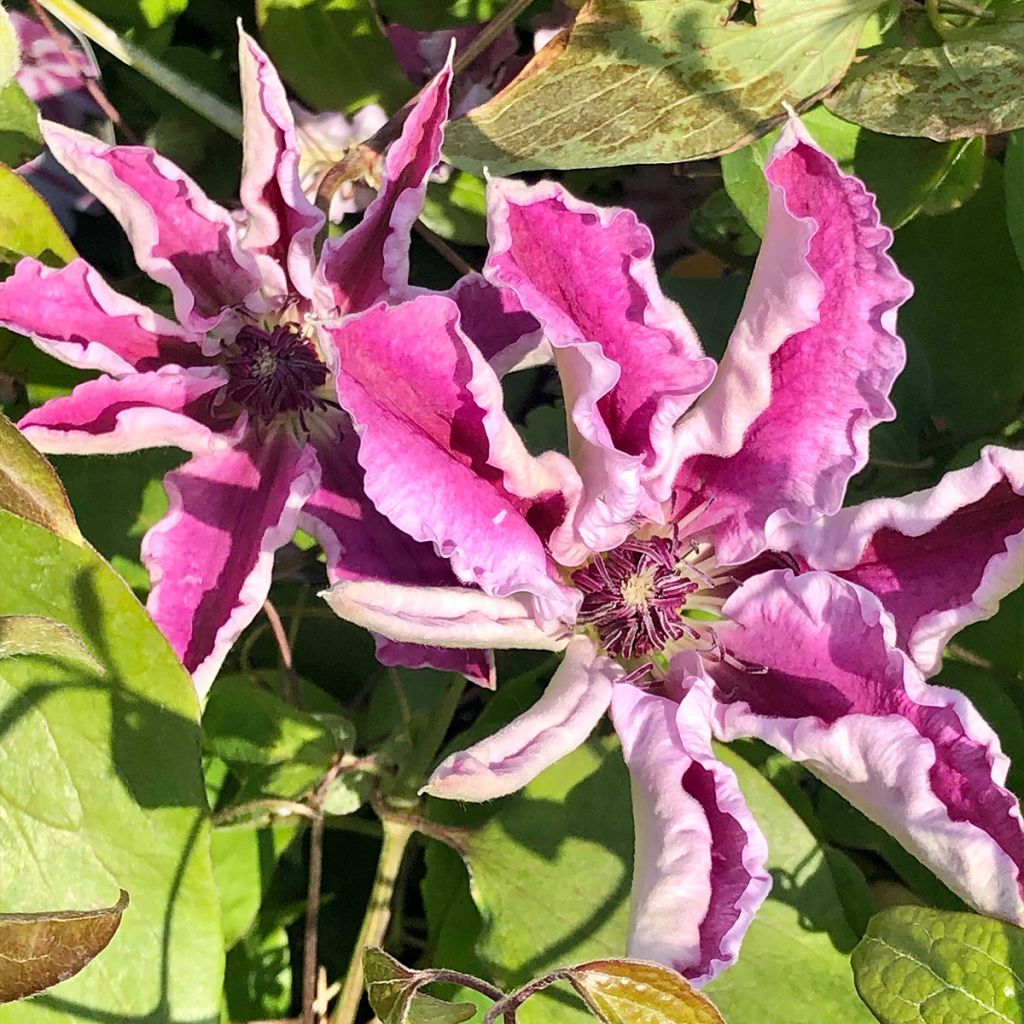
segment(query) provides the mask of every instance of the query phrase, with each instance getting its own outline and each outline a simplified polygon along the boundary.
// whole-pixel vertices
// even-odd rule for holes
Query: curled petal
[[[794,117],[782,135],[765,170],[771,193],[765,238],[744,306],[715,383],[679,430],[680,451],[688,457],[676,481],[677,515],[682,516],[714,498],[703,519],[715,527],[720,560],[734,564],[749,560],[764,549],[774,529],[794,521],[805,523],[840,508],[849,478],[866,464],[870,427],[895,415],[887,396],[905,361],[904,345],[895,333],[896,310],[913,291],[887,253],[893,236],[880,222],[874,198],[857,178],[842,174],[833,159],[818,148]]]
[[[39,348],[63,362],[79,368],[100,370],[115,376],[155,370],[167,363],[183,366],[201,366],[211,361],[203,354],[199,338],[129,298],[112,290],[94,268],[80,258],[59,269],[51,269],[31,258],[20,260],[13,274],[0,284],[0,325],[33,338]]]
[[[399,666],[413,669],[428,668],[461,675],[471,682],[486,689],[493,690],[497,684],[493,652],[483,650],[462,650],[413,644],[400,644],[379,635],[376,639],[376,657],[381,664],[388,666]]]
[[[927,676],[940,670],[942,650],[950,637],[967,624],[994,616],[1002,599],[1024,583],[1024,452],[986,446],[977,464],[947,474],[935,487],[898,499],[879,499],[846,509],[808,526],[788,526],[780,539],[784,547],[816,569],[827,569],[874,592],[894,619],[899,643]]]
[[[240,196],[249,218],[241,243],[248,250],[271,255],[271,264],[287,269],[288,281],[277,284],[281,293],[295,292],[311,300],[313,293],[313,242],[324,222],[323,214],[307,199],[301,187],[299,167],[300,153],[293,116],[280,78],[266,54],[248,34],[242,32],[238,41],[244,117],[242,174]]]
[[[109,209],[129,236],[139,268],[171,290],[177,319],[189,329],[202,330],[216,322],[224,309],[240,304],[261,287],[262,279],[253,257],[238,245],[236,223],[227,211],[215,203],[179,168],[145,146],[109,146],[93,137],[46,120],[42,124],[44,138],[60,163]]]
[[[623,669],[610,659],[597,655],[595,645],[587,638],[577,637],[567,647],[564,659],[542,696],[532,708],[486,739],[445,759],[435,770],[423,791],[437,797],[474,802],[480,802],[514,793],[536,778],[541,772],[578,747],[587,739],[608,707],[614,686],[625,674]]]
[[[716,731],[721,739],[756,736],[807,767],[885,829],[977,911],[1024,925],[1021,875],[1024,864],[1024,832],[1017,800],[1004,786],[1008,765],[995,734],[961,693],[927,684],[909,658],[895,647],[894,623],[875,596],[862,588],[822,571],[795,576],[787,569],[754,576],[735,592],[721,612],[730,622],[717,629],[720,642],[736,659],[764,667],[762,671],[740,669],[731,662],[715,665]]]
[[[493,597],[473,588],[459,587],[417,587],[367,581],[340,581],[320,594],[340,617],[400,643],[453,648],[563,650],[570,637],[565,627],[542,628],[537,625],[529,605],[518,597]]]
[[[406,119],[400,138],[391,145],[386,154],[380,191],[365,213],[359,225],[341,237],[328,239],[324,244],[316,276],[318,289],[323,292],[322,304],[344,313],[364,309],[385,295],[402,296],[408,286],[409,252],[412,228],[422,209],[430,174],[439,162],[444,124],[448,116],[452,65],[450,54],[445,66],[423,91]]]
[[[269,591],[274,552],[294,536],[299,510],[317,486],[319,472],[312,450],[296,443],[284,432],[276,432],[261,443],[250,437],[247,445],[196,458],[164,479],[170,502],[169,513],[146,534],[141,549],[154,585],[146,607],[191,674],[200,698],[208,691],[230,647],[258,612]]]
[[[422,295],[398,306],[380,306],[324,328],[337,350],[337,394],[360,435],[358,459],[363,468],[366,493],[380,512],[414,540],[432,543],[439,554],[450,559],[456,577],[500,598],[520,591],[534,596],[540,621],[574,618],[579,596],[562,583],[545,547],[545,539],[564,525],[578,492],[578,480],[568,460],[554,453],[532,458],[502,409],[502,393],[495,375],[459,328],[459,310],[449,298]]]
[[[513,291],[522,305],[539,320],[555,352],[569,411],[573,445],[584,479],[584,498],[577,516],[578,535],[586,549],[606,550],[619,544],[631,529],[630,522],[639,511],[649,516],[667,496],[677,467],[673,427],[714,376],[714,360],[704,357],[697,336],[680,310],[661,293],[652,259],[653,239],[631,211],[599,208],[576,200],[555,182],[533,185],[497,180],[489,184],[490,255],[484,272],[490,280]]]
[[[168,366],[160,372],[133,374],[121,379],[102,377],[79,384],[68,396],[51,399],[22,418],[18,426],[37,449],[52,454],[113,454],[174,445],[192,453],[209,452],[228,447],[238,436],[238,424],[227,421],[218,424],[211,412],[211,399],[227,380],[220,368],[186,370]]]
[[[766,869],[767,844],[746,806],[733,772],[714,757],[711,746],[712,687],[695,655],[690,662],[684,654],[686,691],[680,703],[627,685],[616,687],[612,702],[612,716],[631,778],[636,839],[628,955],[670,966],[698,985],[708,981],[736,959],[743,937],[772,884]],[[679,675],[678,657],[671,668]]]

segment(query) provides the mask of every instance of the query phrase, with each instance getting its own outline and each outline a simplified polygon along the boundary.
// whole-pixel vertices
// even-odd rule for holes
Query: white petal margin
[[[701,668],[699,658],[691,652],[674,660],[673,675],[682,674],[687,691],[680,702],[627,685],[616,687],[612,703],[612,716],[631,778],[636,843],[628,945],[628,956],[653,961],[677,970],[696,985],[704,984],[735,961],[744,935],[772,885],[766,869],[767,844],[744,801],[733,771],[715,759],[711,746],[712,684]]]
[[[447,758],[434,772],[422,792],[441,798],[478,802],[508,795],[524,787],[544,770],[580,746],[595,728],[611,701],[613,687],[626,673],[616,662],[596,654],[595,644],[585,637],[577,637],[569,644],[563,661],[542,696],[532,708],[490,737]]]

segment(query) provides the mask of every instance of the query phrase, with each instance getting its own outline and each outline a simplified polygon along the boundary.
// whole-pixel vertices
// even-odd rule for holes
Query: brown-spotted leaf
[[[379,948],[371,947],[364,951],[364,972],[367,995],[374,1012],[383,1024],[462,1024],[475,1016],[476,1008],[472,1003],[450,1003],[418,992],[419,988],[430,980],[430,972],[413,971]]]
[[[128,894],[123,889],[116,904],[111,907],[89,911],[63,911],[0,915],[0,1004],[25,998],[72,977],[103,951],[119,927],[122,915],[129,902]]]
[[[100,675],[105,674],[105,669],[75,632],[64,624],[45,616],[33,615],[0,615],[0,659],[22,655],[43,655],[60,657],[80,664]]]
[[[798,105],[834,86],[848,68],[867,20],[886,0],[759,0],[756,24],[731,18],[737,7],[735,0],[588,0],[582,6],[563,51],[552,59],[542,51],[537,60],[549,62],[543,68],[528,66],[504,91],[447,128],[445,154],[458,166],[478,173],[484,166],[495,175],[525,170],[674,162],[723,153],[744,144],[784,117],[783,102]]]
[[[653,963],[622,959],[605,959],[578,965],[567,970],[567,979],[603,1024],[726,1024],[709,999],[698,992],[678,973]]]
[[[974,28],[970,33],[944,42],[942,46],[883,49],[853,67],[837,91],[825,100],[827,107],[838,116],[877,132],[902,136],[920,136],[939,141],[1000,133],[1024,126],[1024,22],[1007,22]]]
[[[40,525],[63,538],[81,544],[83,540],[62,484],[53,469],[43,456],[27,441],[10,420],[0,414],[0,508]]]

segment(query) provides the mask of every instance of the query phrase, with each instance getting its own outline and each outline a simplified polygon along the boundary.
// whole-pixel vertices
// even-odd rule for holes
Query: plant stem
[[[128,42],[102,21],[74,0],[39,0],[40,4],[68,26],[77,30],[119,60],[162,88],[181,102],[236,139],[242,139],[242,118],[238,110],[179,74],[143,49]]]
[[[332,1016],[332,1024],[354,1024],[362,998],[364,985],[363,952],[367,947],[381,944],[391,916],[391,905],[396,882],[407,845],[415,830],[400,819],[390,818],[383,822],[383,841],[369,900],[346,977]]]
[[[505,29],[512,25],[519,16],[534,0],[510,0],[498,14],[493,17],[457,58],[453,67],[453,75],[458,76],[474,63]]]
[[[279,650],[283,677],[288,699],[297,709],[304,710],[304,704],[298,679],[293,667],[293,658],[291,645],[278,612],[268,597],[263,604],[263,610],[269,622]]]
[[[949,26],[942,15],[939,9],[939,0],[925,0],[925,7],[927,16],[932,27],[937,34],[944,40],[949,37]]]

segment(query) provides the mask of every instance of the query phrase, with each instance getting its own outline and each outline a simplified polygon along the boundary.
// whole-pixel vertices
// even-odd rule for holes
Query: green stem
[[[943,40],[947,39],[950,33],[950,27],[941,13],[939,9],[939,0],[925,0],[926,13],[930,23],[935,31]]]
[[[237,109],[183,77],[143,49],[128,42],[102,21],[74,0],[38,0],[42,6],[67,25],[77,30],[119,60],[162,88],[181,102],[236,139],[242,139],[242,117]]]
[[[415,830],[399,819],[390,818],[383,821],[383,842],[370,896],[347,974],[332,1015],[332,1024],[354,1024],[362,998],[364,986],[363,953],[367,947],[381,945],[391,917],[391,906],[397,880],[406,848]]]

